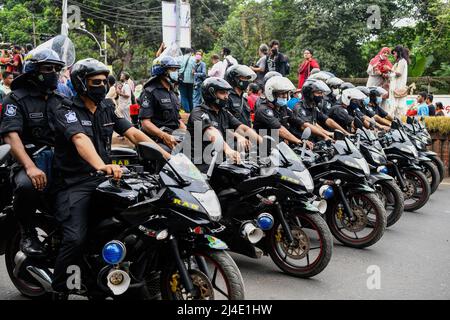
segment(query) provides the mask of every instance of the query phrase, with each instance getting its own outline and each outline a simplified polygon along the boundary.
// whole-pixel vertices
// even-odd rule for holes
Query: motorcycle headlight
[[[192,193],[192,196],[201,204],[208,214],[211,219],[212,220],[216,222],[220,220],[222,216],[220,203],[215,192],[212,190],[210,190],[205,193]]]
[[[294,171],[294,172],[297,177],[301,182],[309,193],[314,191],[314,183],[311,175],[308,170],[305,170],[301,172],[297,171]]]

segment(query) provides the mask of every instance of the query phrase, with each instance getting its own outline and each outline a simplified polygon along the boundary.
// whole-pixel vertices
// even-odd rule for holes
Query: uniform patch
[[[274,112],[272,110],[268,109],[265,111],[265,112],[267,116],[272,117],[274,117]]]
[[[215,121],[213,121],[212,124],[215,128],[219,128],[219,123]]]
[[[29,115],[30,119],[40,119],[44,118],[44,114],[42,113],[30,113]]]
[[[146,99],[145,99],[142,104],[143,109],[144,108],[148,108],[150,104],[148,100]]]
[[[70,112],[66,114],[65,115],[67,123],[74,123],[78,121],[77,116],[75,112]]]
[[[6,108],[5,115],[9,117],[13,117],[16,116],[17,112],[17,106],[13,105],[14,104],[10,104],[6,106]]]
[[[171,99],[162,99],[160,100],[162,104],[163,102],[163,104],[166,103],[171,103]]]
[[[201,119],[205,121],[208,120],[210,120],[210,118],[208,114],[204,113],[201,115]]]
[[[305,109],[301,109],[301,112],[303,116],[304,116],[308,115],[306,114],[306,110]]]
[[[92,122],[87,120],[82,120],[82,125],[85,126],[92,126]]]

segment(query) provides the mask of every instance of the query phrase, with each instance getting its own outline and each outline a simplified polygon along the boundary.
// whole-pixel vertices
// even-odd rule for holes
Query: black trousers
[[[37,209],[40,205],[42,200],[43,193],[35,189],[30,178],[27,175],[25,170],[22,169],[13,176],[14,190],[14,200],[13,205],[16,216],[20,224],[23,229],[32,229],[34,225],[33,222],[33,217]]]
[[[58,292],[65,292],[69,291],[67,284],[67,271],[69,267],[75,265],[81,267],[79,263],[81,259],[86,241],[91,203],[92,197],[96,189],[104,180],[104,178],[93,177],[89,177],[76,184],[57,191],[55,200],[56,216],[57,221],[61,224],[63,239],[55,265],[54,279],[52,285],[53,289]]]

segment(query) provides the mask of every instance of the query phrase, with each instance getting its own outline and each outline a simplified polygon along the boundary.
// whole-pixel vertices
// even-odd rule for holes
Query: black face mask
[[[272,50],[273,55],[277,55],[279,51],[277,51],[279,50],[275,48],[273,49]]]
[[[101,86],[97,87],[88,87],[87,94],[88,97],[96,104],[98,104],[103,101],[106,97],[107,92],[106,91],[106,87],[104,86]]]
[[[35,82],[40,92],[45,93],[49,93],[57,89],[58,85],[59,77],[57,73],[47,73],[43,74],[38,74],[36,78],[36,82]]]
[[[250,84],[250,82],[248,81],[240,81],[238,84],[240,89],[244,91],[246,91],[248,88]]]
[[[323,97],[321,96],[314,96],[314,97],[313,99],[316,104],[316,105],[320,105],[322,102],[323,101]]]
[[[221,109],[225,108],[227,106],[228,102],[228,100],[216,99],[215,103],[217,106],[218,107]]]

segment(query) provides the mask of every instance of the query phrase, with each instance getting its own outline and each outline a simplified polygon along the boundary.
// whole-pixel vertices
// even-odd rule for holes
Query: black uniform
[[[204,164],[203,157],[203,152],[210,143],[209,141],[203,141],[203,135],[206,129],[213,127],[220,131],[225,140],[227,130],[235,130],[243,124],[227,110],[221,109],[217,112],[216,112],[206,105],[202,105],[193,109],[190,115],[187,126],[191,139],[191,158],[194,162],[194,164]],[[202,138],[202,149],[195,148],[196,146],[194,141]],[[201,135],[199,139],[198,135]],[[200,169],[204,169],[202,166]]]
[[[28,86],[15,90],[3,100],[2,119],[0,127],[0,132],[2,136],[14,132],[18,133],[29,156],[34,161],[38,168],[45,172],[49,180],[51,176],[51,165],[53,154],[51,149],[39,152],[35,157],[33,154],[45,147],[53,147],[55,143],[53,121],[54,111],[59,107],[65,98],[57,93],[50,94],[46,100],[38,90],[30,83]],[[26,227],[32,227],[32,218],[34,213],[41,203],[41,196],[43,195],[34,188],[30,179],[23,168],[18,164],[13,167],[14,201],[14,209],[22,225]]]
[[[305,123],[310,123],[315,125],[318,124],[322,126],[322,127],[326,127],[326,121],[327,121],[329,117],[322,112],[318,107],[314,106],[314,107],[310,106],[303,100],[301,100],[294,108],[294,114],[299,118]]]
[[[56,195],[56,218],[62,226],[63,240],[55,268],[55,278],[52,287],[57,291],[66,291],[66,268],[72,264],[76,264],[82,252],[83,246],[87,233],[88,220],[91,198],[94,191],[104,179],[90,175],[96,170],[80,157],[75,146],[71,140],[74,135],[82,133],[90,138],[97,152],[106,164],[111,163],[110,154],[113,130],[122,135],[132,127],[131,123],[115,114],[115,105],[109,100],[104,100],[97,108],[94,115],[85,106],[80,98],[75,98],[71,105],[64,104],[55,112],[55,120],[56,136],[54,170]]]
[[[368,105],[364,105],[363,110],[367,116],[371,118],[377,115],[382,118],[384,118],[388,117],[388,113],[384,110],[377,104],[375,104],[369,103]]]
[[[255,114],[254,129],[258,131],[263,129],[270,130],[279,130],[282,126],[284,127],[297,137],[301,138],[302,131],[301,127],[305,124],[301,119],[294,114],[293,111],[286,107],[270,107],[266,101],[260,103],[260,105]]]
[[[328,116],[332,119],[342,127],[348,131],[351,129],[353,121],[354,121],[354,117],[350,115],[346,107],[340,104],[333,106],[329,112]]]
[[[235,118],[242,122],[242,124],[247,125],[245,126],[251,127],[251,120],[250,115],[251,111],[247,98],[238,95],[236,92],[232,91],[229,96],[229,103],[228,110],[233,114]]]
[[[173,131],[179,129],[180,125],[180,120],[181,118],[179,113],[181,106],[179,99],[175,92],[172,90],[166,90],[157,77],[147,83],[143,92],[139,99],[140,107],[139,119],[141,120],[150,119],[154,125],[160,128],[165,127]]]

